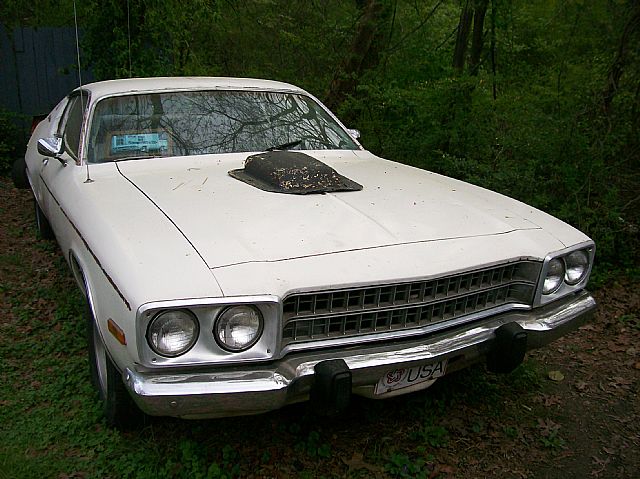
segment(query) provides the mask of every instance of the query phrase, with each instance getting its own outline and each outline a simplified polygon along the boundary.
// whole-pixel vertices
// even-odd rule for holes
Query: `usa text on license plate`
[[[433,383],[438,378],[445,374],[447,362],[446,359],[442,361],[420,365],[409,368],[401,368],[389,371],[377,382],[375,389],[375,394],[381,394],[416,385],[429,381]]]

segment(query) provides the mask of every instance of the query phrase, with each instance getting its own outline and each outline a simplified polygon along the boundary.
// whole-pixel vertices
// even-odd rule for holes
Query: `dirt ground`
[[[242,475],[257,477],[290,477],[294,476],[317,477],[434,477],[451,478],[497,477],[562,479],[575,478],[640,478],[640,306],[639,279],[622,277],[594,291],[599,306],[594,320],[573,333],[542,349],[532,352],[520,370],[510,376],[495,376],[478,367],[444,378],[428,391],[385,401],[354,400],[344,417],[329,420],[311,419],[299,429],[289,419],[294,415],[306,415],[305,406],[299,405],[245,422],[255,426],[255,446],[244,444],[241,449],[248,459],[241,465]],[[32,227],[32,202],[29,191],[15,189],[7,178],[0,179],[0,251],[9,254],[13,251],[27,251],[42,273],[37,281],[54,281],[57,250],[39,247],[34,234],[14,234]],[[152,419],[157,440],[187,429],[177,420]],[[326,437],[328,458],[319,465],[307,455],[300,453],[300,447],[315,450],[313,456],[324,456],[322,443],[311,444]],[[227,442],[241,442],[245,439],[230,428],[222,434]],[[6,281],[0,277],[1,284],[21,285],[35,280],[26,276]],[[275,429],[279,438],[275,443],[259,438]],[[22,269],[17,265],[0,273],[20,276]],[[233,423],[222,420],[215,423],[217,430],[224,430]],[[192,437],[208,434],[205,426],[201,433],[191,431]],[[8,304],[1,304],[0,315],[7,313]]]

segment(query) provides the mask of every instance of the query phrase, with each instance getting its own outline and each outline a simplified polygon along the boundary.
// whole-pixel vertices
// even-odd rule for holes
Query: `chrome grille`
[[[283,346],[293,343],[322,340],[397,330],[420,328],[432,324],[447,321],[510,304],[520,304],[531,305],[541,264],[531,261],[519,261],[512,263],[458,274],[432,280],[320,292],[294,294],[286,298],[283,304],[284,321]]]

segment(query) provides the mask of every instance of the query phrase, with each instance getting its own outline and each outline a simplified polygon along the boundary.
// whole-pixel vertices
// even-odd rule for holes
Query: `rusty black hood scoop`
[[[246,157],[244,169],[229,170],[229,175],[241,181],[265,191],[290,194],[317,194],[342,191],[358,191],[363,189],[361,185],[337,173],[334,169],[322,162],[304,153],[289,151],[270,151]]]

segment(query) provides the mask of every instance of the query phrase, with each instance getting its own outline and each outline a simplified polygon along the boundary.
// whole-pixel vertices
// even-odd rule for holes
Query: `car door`
[[[38,123],[32,133],[27,150],[25,154],[25,158],[27,169],[27,175],[34,195],[39,205],[43,208],[45,201],[45,196],[46,189],[42,183],[41,176],[43,167],[48,163],[49,159],[41,154],[37,151],[36,143],[39,139],[52,137],[56,136],[60,126],[62,117],[68,103],[69,98],[65,96],[56,106],[45,119]]]
[[[62,120],[59,124],[56,135],[62,138],[64,149],[59,159],[51,158],[43,158],[40,174],[44,183],[42,208],[52,227],[56,231],[56,223],[60,223],[60,202],[69,196],[73,187],[73,177],[77,176],[81,168],[82,140],[88,102],[88,96],[86,92],[74,92],[69,98]]]

